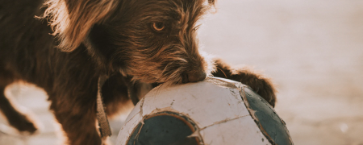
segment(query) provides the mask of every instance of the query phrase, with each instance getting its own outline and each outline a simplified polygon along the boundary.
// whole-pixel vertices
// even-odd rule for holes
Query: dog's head
[[[198,27],[197,22],[201,17],[210,7],[214,5],[214,0],[171,0],[63,0],[50,0],[46,3],[47,7],[45,14],[49,19],[55,35],[59,38],[60,42],[59,48],[65,51],[72,51],[82,44],[85,44],[93,56],[97,57],[98,61],[110,70],[115,71],[119,71],[125,75],[129,75],[134,77],[134,79],[149,83],[163,83],[168,82],[174,84],[199,81],[205,79],[207,63],[204,58],[200,55],[195,32]]]

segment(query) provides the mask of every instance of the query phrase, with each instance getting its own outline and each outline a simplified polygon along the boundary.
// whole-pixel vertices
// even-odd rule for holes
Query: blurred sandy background
[[[221,57],[231,64],[240,66],[247,65],[252,66],[257,70],[261,71],[267,76],[271,77],[278,87],[278,100],[276,111],[285,121],[290,132],[295,145],[363,145],[363,1],[359,0],[236,0],[218,0],[217,5],[218,12],[205,18],[203,25],[200,29],[200,42],[206,52]],[[40,134],[30,137],[8,136],[0,133],[0,141],[1,145],[7,140],[18,140],[17,145],[51,145],[58,139],[54,133],[57,127],[53,122],[53,116],[47,110],[48,105],[44,93],[31,87],[15,87],[8,90],[17,99],[19,103],[31,109],[43,125],[43,130]],[[122,117],[111,122],[114,131],[113,142],[122,123]],[[6,124],[0,117],[0,124]],[[0,130],[7,127],[0,125]]]

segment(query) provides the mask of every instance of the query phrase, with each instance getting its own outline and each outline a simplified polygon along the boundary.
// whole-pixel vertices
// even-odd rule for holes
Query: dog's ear
[[[116,7],[116,0],[48,0],[44,3],[47,8],[43,16],[48,19],[54,35],[60,39],[59,48],[63,51],[70,52],[77,48],[82,42],[91,28],[94,24],[99,23],[105,20],[110,12]]]

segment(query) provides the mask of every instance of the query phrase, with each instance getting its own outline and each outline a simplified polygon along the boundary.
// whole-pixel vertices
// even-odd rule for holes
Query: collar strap
[[[109,123],[107,117],[107,116],[105,112],[104,105],[102,99],[102,87],[105,82],[108,78],[106,75],[101,75],[98,80],[97,100],[97,118],[99,126],[99,129],[101,137],[102,138],[109,136],[113,135],[112,134]]]

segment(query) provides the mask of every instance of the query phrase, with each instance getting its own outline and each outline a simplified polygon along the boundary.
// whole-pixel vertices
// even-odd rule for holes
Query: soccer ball
[[[150,91],[135,107],[127,118],[117,138],[117,145],[272,145],[276,144],[281,145],[289,145],[293,144],[284,122],[275,112],[273,108],[262,98],[252,91],[249,87],[237,82],[225,79],[209,77],[204,81],[196,83],[192,83],[168,87],[162,85]]]

